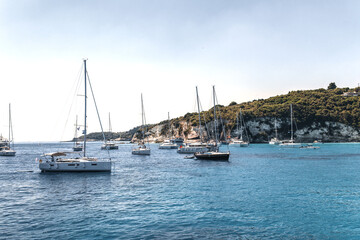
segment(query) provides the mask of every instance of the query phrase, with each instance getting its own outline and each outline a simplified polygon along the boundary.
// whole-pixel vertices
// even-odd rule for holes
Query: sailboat
[[[132,150],[132,154],[137,155],[150,155],[150,148],[146,146],[144,140],[145,142],[145,134],[146,120],[145,115],[143,101],[143,97],[141,93],[141,99],[142,117],[141,135],[141,139],[137,148],[135,148]]]
[[[118,145],[116,145],[113,141],[112,143],[110,139],[109,141],[105,141],[105,142],[101,147],[102,150],[116,150],[118,149]],[[110,112],[109,115],[109,132],[111,135],[112,131],[111,122],[110,116]]]
[[[0,156],[15,156],[16,152],[14,149],[13,132],[12,126],[11,109],[11,104],[9,104],[9,136],[8,140],[4,139],[1,135],[0,148]],[[12,142],[12,146],[11,148],[11,144]]]
[[[277,125],[276,118],[274,124],[275,130],[275,137],[270,140],[269,144],[274,145],[278,145],[282,143],[283,142],[278,139]]]
[[[238,135],[240,132],[240,136],[238,136],[238,140],[234,140],[231,144],[231,145],[236,146],[243,147],[247,147],[249,146],[249,142],[243,140],[243,134],[245,126],[244,121],[242,116],[242,112],[240,108],[239,117],[237,115],[237,129]],[[239,130],[239,125],[240,125],[240,129]],[[239,123],[240,121],[240,124]],[[246,129],[245,130],[246,132]]]
[[[280,147],[284,147],[297,148],[301,147],[301,143],[295,143],[294,137],[293,124],[293,111],[292,104],[290,104],[290,119],[291,125],[290,123],[291,127],[291,139],[289,140],[284,140],[283,143],[279,144]]]
[[[79,130],[78,125],[78,116],[76,116],[75,132],[74,139],[75,141],[74,142],[73,151],[82,151],[83,149],[83,145],[80,143],[78,141],[77,131]]]
[[[217,126],[216,107],[216,100],[215,102],[216,95],[215,90],[215,86],[213,86],[213,93],[214,113],[214,128],[215,142],[213,148],[210,150],[202,152],[196,152],[194,155],[196,159],[201,160],[205,160],[224,161],[228,161],[230,154],[230,152],[220,152],[219,149],[218,145]]]
[[[178,147],[178,145],[177,144],[170,141],[170,139],[166,139],[161,145],[160,143],[159,149],[177,149]],[[168,135],[169,135],[171,131],[171,127],[170,120],[169,111],[168,114]]]
[[[209,150],[208,145],[205,143],[203,143],[203,137],[201,123],[201,122],[200,103],[197,85],[196,88],[196,97],[198,110],[199,126],[199,134],[200,142],[197,142],[184,145],[186,146],[180,145],[177,151],[177,153],[184,154],[193,154],[197,152],[204,152]]]
[[[63,152],[59,152],[47,153],[44,155],[45,159],[44,160],[40,159],[39,162],[39,169],[43,172],[110,172],[112,167],[111,159],[107,160],[100,160],[94,157],[87,157],[86,153],[87,119],[87,79],[86,60],[84,60],[84,68],[85,90],[84,119],[84,128],[83,132],[84,136],[83,145],[83,153],[82,157],[78,152],[79,157],[65,157],[71,153]],[[90,85],[91,92],[92,91],[91,84]],[[95,103],[96,111],[97,109],[96,105]],[[102,128],[101,126],[102,134],[103,132]]]

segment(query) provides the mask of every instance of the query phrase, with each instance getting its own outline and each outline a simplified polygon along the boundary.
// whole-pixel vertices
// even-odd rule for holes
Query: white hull
[[[280,142],[270,141],[269,144],[272,145],[278,145],[282,143]]]
[[[229,144],[232,146],[237,147],[248,147],[249,145],[249,143],[244,141],[235,141]]]
[[[133,149],[132,152],[133,155],[150,155],[150,149]]]
[[[207,152],[209,149],[206,147],[190,147],[184,146],[186,147],[182,147],[178,148],[177,153],[183,154],[187,154],[199,152]]]
[[[39,167],[42,172],[110,172],[112,163],[109,161],[102,162],[98,161],[88,162],[54,162],[46,161],[48,162],[43,162],[39,163]]]
[[[17,151],[11,150],[3,150],[1,151],[0,152],[0,156],[15,156],[16,152]]]
[[[161,144],[159,147],[159,149],[177,149],[178,147],[178,145],[176,144]]]
[[[279,144],[280,147],[289,148],[299,148],[301,147],[301,143],[281,143],[283,144]]]

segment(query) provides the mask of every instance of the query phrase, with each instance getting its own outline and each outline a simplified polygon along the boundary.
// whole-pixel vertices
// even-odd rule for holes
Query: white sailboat
[[[45,159],[39,159],[39,169],[43,172],[110,172],[112,167],[111,159],[107,160],[100,160],[94,157],[87,157],[86,152],[86,146],[87,124],[87,79],[86,60],[84,60],[85,97],[84,112],[84,130],[83,132],[84,136],[82,157],[79,152],[77,157],[64,157],[71,153],[64,152],[60,152],[48,153],[44,155]],[[102,126],[101,128],[102,132],[103,132]],[[96,103],[95,105],[97,110]],[[91,83],[90,86],[91,89]]]
[[[239,117],[237,115],[237,129],[238,135],[240,132],[240,135],[237,140],[232,141],[232,143],[230,143],[230,145],[242,147],[247,147],[249,146],[249,142],[243,140],[243,133],[245,128],[245,132],[246,131],[241,109],[240,108]],[[239,130],[239,125],[240,125],[240,129]],[[240,124],[239,123],[240,121]]]
[[[275,137],[270,140],[269,143],[269,144],[274,145],[278,145],[282,143],[283,142],[278,139],[277,125],[276,118],[274,123],[275,127],[274,125],[275,129]]]
[[[82,151],[83,149],[83,145],[80,143],[78,141],[77,131],[79,130],[78,123],[78,116],[76,116],[75,131],[74,140],[75,140],[74,142],[73,151],[77,151],[75,152]]]
[[[138,147],[133,149],[132,152],[133,155],[150,155],[150,149],[149,147],[145,145],[145,133],[146,121],[144,108],[143,101],[143,97],[141,93],[141,99],[142,117],[141,135],[141,139],[138,145]]]
[[[216,107],[216,100],[215,102],[216,95],[215,90],[215,86],[213,86],[213,93],[214,113],[214,130],[215,142],[213,147],[209,150],[202,152],[196,152],[194,155],[196,159],[201,160],[223,161],[228,161],[230,154],[230,152],[221,152],[219,151],[218,142],[217,126]]]
[[[102,150],[116,150],[118,149],[118,145],[117,145],[109,139],[110,140],[106,141],[105,142],[101,147]],[[111,135],[112,131],[111,123],[110,112],[109,114],[109,132]]]
[[[177,144],[170,141],[170,139],[166,139],[163,143],[159,145],[159,149],[177,149],[178,147],[178,145]],[[171,128],[169,112],[168,113],[168,136],[171,132]]]
[[[9,104],[9,137],[7,140],[5,139],[1,136],[0,145],[0,156],[14,156],[16,155],[16,151],[14,149],[13,131],[12,127],[11,108],[11,104]]]
[[[200,104],[199,96],[198,93],[198,89],[196,85],[196,95],[198,111],[199,123],[199,134],[200,142],[197,142],[184,145],[186,146],[180,145],[177,151],[177,153],[184,154],[193,154],[197,152],[204,152],[209,150],[208,145],[205,143],[203,143],[203,137],[201,123]]]
[[[293,131],[293,111],[292,104],[290,104],[290,112],[291,128],[291,139],[289,140],[285,140],[280,144],[279,145],[280,147],[297,148],[301,147],[301,143],[295,143]]]

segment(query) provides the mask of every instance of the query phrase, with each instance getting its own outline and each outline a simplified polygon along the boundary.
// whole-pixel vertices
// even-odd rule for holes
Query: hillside
[[[288,139],[290,126],[290,105],[292,102],[296,124],[295,133],[298,140],[305,141],[312,141],[317,139],[325,141],[340,141],[344,142],[353,141],[360,141],[360,136],[359,132],[360,126],[360,99],[356,96],[344,96],[343,93],[350,91],[358,91],[360,89],[338,88],[328,90],[324,89],[291,91],[287,94],[277,96],[266,99],[261,99],[239,104],[233,102],[228,106],[217,105],[217,108],[223,121],[227,134],[233,137],[237,136],[236,129],[236,117],[241,107],[243,114],[247,131],[252,142],[266,142],[270,138],[274,136],[274,121],[276,118],[280,139]],[[171,120],[171,124],[173,129],[174,134],[186,138],[192,138],[197,137],[198,114],[194,112]],[[160,123],[148,126],[150,139],[154,141],[161,141],[168,131],[166,121]],[[139,129],[139,126],[133,129],[122,133],[112,133],[112,139],[120,137],[130,140]],[[203,112],[202,126],[206,121],[208,129],[213,123],[213,108]],[[102,136],[99,139],[99,133],[88,134],[90,138],[101,140]]]

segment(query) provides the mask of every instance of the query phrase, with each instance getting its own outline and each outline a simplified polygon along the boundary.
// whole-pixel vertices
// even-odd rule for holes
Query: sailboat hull
[[[0,152],[0,156],[15,156],[16,155],[16,151],[12,150],[3,150],[1,151]]]
[[[42,173],[43,172],[110,172],[111,170],[112,163],[110,162],[99,162],[95,161],[97,162],[43,162],[39,163],[39,167]]]
[[[229,152],[225,153],[217,152],[207,152],[201,153],[199,152],[194,154],[195,158],[199,160],[203,160],[220,161],[228,161],[229,159],[230,154]]]

